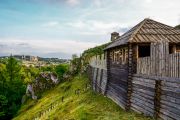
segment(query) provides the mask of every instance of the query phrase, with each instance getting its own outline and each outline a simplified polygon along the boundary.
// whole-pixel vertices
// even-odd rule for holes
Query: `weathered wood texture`
[[[180,54],[178,53],[169,54],[169,44],[166,42],[159,43],[151,43],[151,57],[137,58],[137,73],[133,74],[133,68],[134,66],[132,62],[133,61],[131,56],[132,52],[130,49],[128,52],[128,60],[127,57],[127,51],[125,47],[123,50],[117,49],[109,50],[107,54],[107,60],[102,57],[94,57],[91,62],[88,68],[88,72],[89,78],[92,82],[92,86],[94,90],[103,94],[110,98],[124,109],[128,107],[133,110],[146,115],[167,120],[180,120],[180,59]]]
[[[106,90],[107,78],[107,70],[93,67],[89,66],[88,65],[88,70],[87,70],[89,78],[91,81],[93,90],[100,93],[104,94],[105,90]]]
[[[89,78],[91,81],[93,90],[94,90],[103,94],[105,93],[107,85],[107,71],[106,58],[104,54],[100,55],[98,55],[91,58],[89,62],[88,70],[87,70]]]
[[[104,54],[100,55],[98,55],[91,58],[89,62],[90,66],[102,69],[107,69],[106,58]]]
[[[132,109],[140,113],[147,115],[161,118],[165,120],[171,120],[171,119],[175,120],[179,120],[180,118],[180,79],[178,78],[161,77],[153,76],[133,74],[133,84],[132,89],[133,91],[131,99],[131,109]]]
[[[180,119],[180,80],[179,78],[175,78],[152,76],[145,75],[139,74],[134,74],[132,80],[132,91],[130,100],[131,104],[130,108],[135,111],[139,112],[149,116],[159,117],[165,120],[169,120],[171,119],[176,120]],[[125,83],[120,84],[114,83],[110,81],[107,85],[107,70],[95,68],[94,68],[90,66],[88,68],[88,74],[91,81],[92,79],[92,85],[94,90],[103,94],[104,94],[106,86],[109,86],[108,87],[107,94],[105,94],[123,108],[125,109],[127,102],[127,86],[122,84],[124,84]],[[161,81],[161,83],[157,85],[157,81]]]
[[[125,109],[127,104],[127,100],[128,82],[128,49],[127,47],[123,47],[121,48],[109,51],[110,53],[110,57],[109,64],[107,68],[109,72],[108,75],[109,75],[108,78],[107,92],[107,96],[113,100],[119,105],[123,108]]]
[[[179,120],[180,118],[180,79],[173,80],[169,79],[168,79],[165,81],[162,80],[161,94],[160,98],[161,96],[161,102],[160,100],[161,107],[159,116],[164,119],[175,119]]]
[[[161,42],[159,43],[151,43],[151,56],[149,57],[138,58],[137,61],[137,74],[142,74],[158,76],[175,77],[179,78],[180,76],[180,53],[177,53],[169,54],[169,43],[165,42]]]
[[[132,109],[139,112],[149,116],[153,116],[154,114],[154,105],[155,89],[155,80],[152,80],[148,78],[144,78],[140,76],[133,76],[132,85],[133,83],[132,88],[131,105],[131,109]]]

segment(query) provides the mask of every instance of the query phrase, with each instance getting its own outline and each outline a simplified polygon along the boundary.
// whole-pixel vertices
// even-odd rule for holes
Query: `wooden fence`
[[[107,71],[106,69],[102,69],[90,66],[88,66],[87,73],[88,71],[89,78],[91,81],[92,86],[93,90],[100,93],[105,94],[106,89],[107,85]]]
[[[161,88],[162,92],[161,90],[160,103],[160,107],[159,116],[164,119],[180,119],[180,79],[173,79],[165,78],[165,79],[161,81]]]
[[[134,74],[133,77],[133,81],[131,101],[131,109],[132,109],[140,113],[142,113],[149,116],[153,116],[164,119],[165,120],[176,120],[180,119],[180,79],[178,78],[160,77],[154,76],[142,75]]]
[[[166,120],[176,120],[180,119],[180,79],[178,78],[161,77],[138,74],[134,74],[133,76],[132,85],[132,93],[130,99],[131,104],[129,108],[139,113],[141,113],[147,116],[150,116],[163,119]],[[92,86],[94,91],[104,94],[107,87],[110,83],[109,82],[107,86],[107,70],[96,68],[89,66],[88,69],[88,75],[92,82]],[[121,101],[122,98],[127,100],[126,95],[111,92],[113,88],[112,86],[111,89],[107,89],[107,94],[105,94],[106,96],[110,98],[119,105],[123,108],[126,103],[126,102]],[[121,87],[121,85],[118,86]]]
[[[156,76],[169,77],[175,77],[179,78],[180,76],[180,53],[177,53],[169,54],[169,44],[166,42],[162,42],[164,43],[151,43],[151,55],[150,57],[146,57],[138,58],[137,61],[137,74],[143,74]]]
[[[156,62],[156,66],[152,67],[151,67],[154,62],[151,59],[151,57],[148,57],[138,58],[137,63],[137,74],[155,75],[157,76],[174,77],[179,78],[180,76],[180,53],[172,53],[174,54],[169,54],[166,60],[166,62],[163,62],[165,63],[159,65],[159,61],[158,60],[154,61]],[[163,69],[164,72],[165,73],[161,73]],[[161,69],[160,68],[164,67],[165,68]]]
[[[90,66],[102,69],[107,69],[106,58],[104,54],[100,55],[98,55],[91,58],[89,62]]]
[[[90,65],[88,68],[88,73],[89,77],[92,82],[92,85],[94,90],[103,94],[110,98],[124,109],[130,100],[130,109],[144,114],[148,116],[152,116],[156,118],[160,118],[166,120],[180,120],[180,53],[176,53],[170,54],[169,53],[168,43],[164,42],[165,43],[151,43],[151,56],[149,57],[138,58],[137,63],[137,73],[132,75],[132,85],[128,86],[126,84],[127,79],[118,78],[123,74],[122,68],[116,65],[114,66],[110,64],[111,68],[107,70],[106,60],[101,57],[95,57],[91,60]],[[130,97],[127,97],[127,93],[128,89],[132,90]],[[113,72],[116,68],[118,72]],[[110,76],[107,71],[111,72]],[[117,92],[111,92],[113,91],[119,91]],[[124,79],[125,83],[123,81]],[[108,77],[108,82],[107,80]]]
[[[90,66],[89,64],[87,71],[89,76],[90,81],[91,79],[93,90],[94,90],[103,94],[105,94],[106,89],[107,85],[107,70],[106,59],[103,53],[102,55],[100,55],[92,57],[90,61],[89,62]]]
[[[144,113],[145,115],[152,116],[154,115],[154,105],[155,89],[155,80],[152,80],[138,76],[133,76],[132,86],[132,90],[131,101],[130,99],[131,103],[131,109],[132,109],[140,113]]]

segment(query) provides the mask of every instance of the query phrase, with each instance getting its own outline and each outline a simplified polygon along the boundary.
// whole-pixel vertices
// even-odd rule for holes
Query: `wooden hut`
[[[132,74],[144,74],[156,76],[176,77],[180,77],[180,72],[179,68],[170,66],[169,54],[180,52],[180,31],[176,30],[172,27],[150,19],[144,19],[144,20],[125,33],[119,37],[112,37],[118,39],[114,40],[113,38],[113,42],[105,48],[105,50],[107,57],[107,73],[108,79],[107,77],[108,84],[106,94],[124,108],[129,108],[130,103],[130,99],[132,84]],[[168,71],[175,71],[171,69],[176,69],[178,70],[177,74],[171,73]]]

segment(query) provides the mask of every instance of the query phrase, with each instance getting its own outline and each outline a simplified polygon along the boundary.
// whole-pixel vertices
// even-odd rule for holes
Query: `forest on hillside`
[[[6,59],[0,59],[0,119],[3,120],[11,119],[17,112],[20,108],[22,102],[21,102],[23,97],[28,97],[24,94],[26,94],[26,86],[29,84],[33,83],[36,78],[41,72],[45,72],[45,71],[49,72],[53,72],[57,74],[59,79],[62,80],[63,76],[68,69],[68,65],[61,64],[56,66],[46,66],[38,68],[32,66],[28,67],[27,66],[23,66],[22,63],[11,56],[12,57],[10,57]]]

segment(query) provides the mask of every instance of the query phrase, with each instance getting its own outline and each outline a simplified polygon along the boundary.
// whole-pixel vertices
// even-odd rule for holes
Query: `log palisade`
[[[145,19],[127,32],[122,35],[117,37],[115,36],[112,37],[118,39],[113,39],[112,43],[105,48],[105,53],[101,56],[95,56],[90,60],[87,72],[92,83],[92,87],[94,90],[107,96],[110,98],[123,108],[127,110],[131,109],[137,112],[142,113],[147,116],[151,116],[157,119],[160,118],[166,120],[180,120],[180,52],[180,32],[172,27],[150,19]]]

